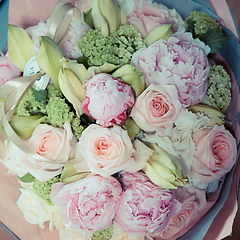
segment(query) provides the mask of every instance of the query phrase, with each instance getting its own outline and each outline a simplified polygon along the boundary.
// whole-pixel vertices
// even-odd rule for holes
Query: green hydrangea
[[[51,201],[50,199],[51,187],[54,183],[56,183],[60,181],[60,177],[58,176],[56,177],[54,177],[54,178],[44,182],[41,182],[36,179],[34,181],[33,185],[33,189],[35,193],[36,194],[44,200],[50,205],[54,205]]]
[[[25,117],[29,116],[34,115],[37,113],[41,113],[41,114],[45,115],[46,113],[44,102],[37,101],[34,95],[34,90],[32,87],[26,94],[23,98],[18,105],[16,109],[16,113],[18,116]]]
[[[111,237],[113,233],[113,224],[110,228],[103,230],[98,231],[93,234],[92,239],[93,240],[109,240]]]
[[[216,66],[212,66],[208,77],[208,88],[206,96],[206,103],[210,105],[215,105],[223,112],[225,112],[230,104],[231,98],[231,80],[229,75],[221,65],[214,65]]]
[[[212,18],[207,14],[203,12],[193,11],[190,15],[185,21],[187,24],[187,20],[190,19],[193,21],[194,21],[194,31],[197,36],[199,36],[205,34],[208,30],[218,28],[219,28],[220,33],[222,30],[222,28],[219,22],[218,22]]]
[[[130,25],[124,25],[119,27],[119,29],[115,31],[108,37],[103,36],[100,29],[89,29],[85,36],[79,40],[79,44],[78,45],[84,57],[88,58],[87,62],[89,66],[101,66],[106,62],[111,63],[117,65],[123,65],[129,63],[134,52],[135,52],[141,48],[146,47],[145,43],[140,34],[134,26]]]
[[[71,111],[71,107],[66,103],[65,99],[60,91],[56,90],[52,92],[52,93],[48,100],[48,102],[46,106],[46,110],[47,116],[46,121],[51,125],[57,127],[62,127],[65,122],[70,121],[75,115],[73,111]]]

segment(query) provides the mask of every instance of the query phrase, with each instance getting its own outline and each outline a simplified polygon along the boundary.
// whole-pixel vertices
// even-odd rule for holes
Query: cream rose
[[[197,177],[200,181],[206,184],[215,181],[219,179],[231,170],[236,161],[237,151],[236,141],[230,132],[222,125],[220,126],[216,125],[212,128],[207,128],[197,131],[195,135],[193,140],[196,146],[196,151],[195,156],[192,163],[192,171],[193,177]]]
[[[131,116],[140,128],[146,131],[158,131],[161,135],[167,126],[175,121],[182,110],[182,106],[179,100],[178,93],[176,87],[172,85],[161,85],[151,84],[137,99],[135,104],[131,112]]]
[[[19,166],[25,169],[37,179],[42,182],[46,181],[61,173],[64,165],[63,163],[68,161],[71,156],[75,153],[75,148],[77,140],[72,133],[70,124],[71,123],[67,122],[64,124],[64,128],[59,128],[53,127],[49,125],[44,124],[40,124],[33,132],[30,138],[26,139],[26,144],[33,150],[41,156],[54,163],[50,163],[39,161],[26,154],[23,155],[19,163]],[[53,162],[60,162],[58,164]]]
[[[50,213],[53,207],[48,204],[41,198],[35,194],[31,188],[25,188],[27,189],[20,188],[21,194],[17,202],[17,205],[23,213],[26,220],[27,221],[32,224],[39,224],[40,228],[44,228],[44,223],[48,221],[50,221]]]
[[[140,141],[136,140],[132,143],[130,138],[127,133],[128,132],[124,130],[119,126],[115,126],[111,128],[105,128],[95,124],[93,124],[86,128],[83,132],[81,137],[76,147],[76,158],[81,157],[83,162],[74,166],[78,172],[90,170],[92,173],[99,174],[103,176],[108,176],[113,174],[119,171],[123,170],[131,172],[140,170],[144,167],[146,162],[149,158],[153,151],[150,149]]]

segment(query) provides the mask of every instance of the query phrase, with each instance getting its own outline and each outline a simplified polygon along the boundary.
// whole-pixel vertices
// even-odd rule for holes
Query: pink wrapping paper
[[[1,163],[0,172],[0,191],[5,194],[0,199],[0,220],[17,235],[20,239],[27,240],[59,240],[58,231],[49,232],[47,224],[43,230],[37,225],[33,225],[27,222],[19,208],[17,207],[16,202],[20,194],[17,177],[7,174],[7,170]],[[31,25],[36,25],[39,21],[39,19],[45,20],[49,17],[54,6],[58,0],[10,0],[9,23],[25,28],[29,27]],[[240,168],[240,161],[238,161],[238,165],[236,167],[234,177],[229,196],[225,204],[213,222],[204,240],[218,240],[223,238],[231,233],[232,225],[237,209],[237,203],[236,199]],[[218,15],[222,18],[221,23],[227,27],[237,36],[237,32],[234,25],[232,18],[225,1],[223,0],[211,0]],[[233,91],[233,104],[231,105],[228,117],[235,121],[233,126],[238,142],[240,138],[240,129],[238,123],[237,125],[236,117],[240,109],[240,99],[239,90],[236,82],[234,79]],[[219,188],[217,192],[209,198],[206,206],[190,225],[188,229],[198,221],[204,214],[207,210],[211,209],[219,194],[221,188]],[[0,157],[4,155],[4,150],[2,145],[2,141],[0,141]],[[0,130],[0,139],[4,140],[4,135]],[[184,233],[187,229],[180,231],[180,235]],[[74,3],[74,0],[68,1]]]

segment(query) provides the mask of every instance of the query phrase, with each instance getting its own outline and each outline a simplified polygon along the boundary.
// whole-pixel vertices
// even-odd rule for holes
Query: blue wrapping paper
[[[7,39],[7,32],[8,30],[6,25],[8,22],[8,10],[9,0],[0,0],[0,31],[1,35],[0,40],[0,49],[2,50],[6,43]]]

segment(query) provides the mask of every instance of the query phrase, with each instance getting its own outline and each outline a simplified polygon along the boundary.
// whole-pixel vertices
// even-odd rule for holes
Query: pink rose
[[[83,160],[83,162],[75,165],[76,170],[79,172],[90,170],[92,173],[99,174],[103,176],[109,176],[122,170],[131,171],[137,171],[143,168],[146,162],[152,154],[154,152],[140,141],[136,140],[132,143],[127,131],[123,130],[120,126],[115,125],[114,127],[110,128],[105,128],[95,124],[91,124],[89,127],[84,130],[80,139],[77,145],[76,153],[76,157],[81,157]]]
[[[231,170],[236,161],[237,151],[236,141],[228,130],[225,129],[223,125],[220,126],[216,125],[212,128],[207,128],[197,131],[195,135],[193,140],[196,145],[196,150],[195,157],[192,163],[192,172],[193,176],[198,178],[204,183],[209,183],[219,179]]]
[[[184,228],[188,226],[190,222],[198,213],[201,209],[206,203],[206,194],[205,190],[200,190],[197,188],[188,187],[190,188],[180,187],[178,187],[175,193],[175,196],[178,201],[182,204],[181,210],[174,217],[170,219],[167,225],[161,232],[159,235],[162,239],[176,239],[181,236],[175,235]]]
[[[128,23],[129,24],[134,26],[138,29],[141,34],[143,38],[145,37],[155,28],[159,26],[171,24],[173,28],[174,32],[178,29],[178,18],[181,19],[181,17],[176,14],[176,16],[170,16],[172,15],[170,11],[167,7],[155,3],[155,5],[151,4],[147,4],[146,1],[134,1],[134,4],[131,10],[127,15]]]
[[[0,86],[1,86],[8,81],[18,77],[21,75],[21,71],[9,60],[7,56],[1,55],[0,56]]]
[[[71,222],[71,227],[77,229],[81,229],[85,231],[92,232],[109,228],[112,224],[112,221],[115,216],[117,204],[119,200],[122,190],[120,183],[113,177],[105,178],[101,176],[97,175],[90,174],[85,178],[65,185],[61,183],[54,184],[50,195],[50,199],[55,205],[63,207],[60,212],[60,214],[64,219],[66,223]]]
[[[122,230],[129,233],[129,235],[137,236],[160,232],[166,226],[168,221],[170,217],[175,216],[180,209],[181,205],[175,198],[173,194],[168,190],[159,188],[148,179],[144,174],[140,172],[134,173],[126,173],[122,179],[124,187],[125,186],[120,199],[118,205],[116,216],[114,220],[114,224],[118,227],[122,228]]]
[[[193,39],[192,34],[188,32],[185,33],[183,28],[179,28],[178,32],[174,33],[168,40],[169,41],[161,40],[156,42],[147,48],[139,50],[133,54],[131,63],[140,69],[145,77],[148,85],[152,83],[160,84],[175,85],[178,91],[180,102],[185,106],[194,105],[202,101],[205,97],[208,85],[207,77],[209,73],[210,67],[207,56],[211,49],[198,39]]]
[[[86,92],[86,97],[82,104],[82,108],[85,113],[89,116],[97,120],[97,123],[105,127],[111,126],[115,124],[121,125],[126,121],[127,117],[127,110],[133,106],[135,100],[133,91],[131,87],[127,84],[117,78],[113,78],[110,74],[101,73],[94,76],[86,82],[85,86]]]
[[[167,126],[175,121],[179,115],[182,109],[182,106],[179,100],[178,93],[176,87],[172,85],[161,85],[151,84],[137,99],[135,104],[131,112],[131,116],[140,128],[146,131],[158,131],[165,130]]]
[[[64,124],[64,128],[58,128],[45,124],[39,124],[33,132],[30,138],[26,139],[26,144],[33,150],[41,156],[53,162],[53,163],[41,162],[31,157],[31,156],[24,153],[18,165],[33,175],[37,179],[42,182],[46,181],[61,173],[64,163],[68,161],[70,157],[72,157],[75,152],[75,148],[77,140],[72,133],[70,124],[71,123],[67,122]],[[59,162],[59,164],[54,163],[54,162]]]

